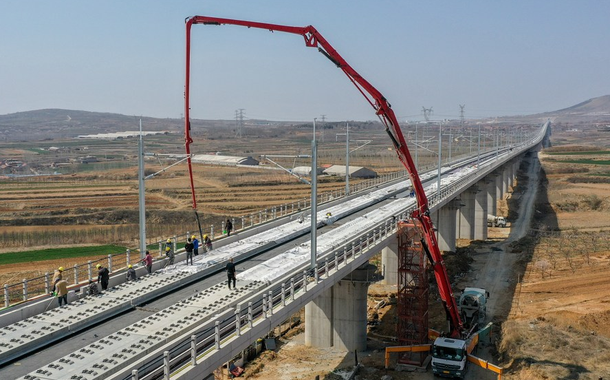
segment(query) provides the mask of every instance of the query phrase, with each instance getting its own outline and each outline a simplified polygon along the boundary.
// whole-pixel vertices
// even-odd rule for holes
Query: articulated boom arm
[[[444,304],[451,323],[451,336],[458,337],[463,327],[457,309],[457,305],[452,293],[450,283],[436,239],[429,213],[428,201],[420,179],[395,115],[389,103],[379,91],[355,71],[320,33],[313,26],[297,27],[220,18],[201,16],[194,16],[186,20],[186,74],[185,97],[185,144],[191,183],[193,207],[196,211],[196,202],[192,174],[189,145],[192,141],[190,134],[190,111],[189,98],[190,64],[190,29],[193,24],[216,25],[233,25],[290,33],[303,36],[307,47],[317,47],[319,51],[344,72],[373,108],[382,122],[396,150],[398,156],[409,174],[414,189],[418,204],[418,208],[413,212],[412,217],[418,220],[425,240],[424,247],[433,266],[441,298]]]

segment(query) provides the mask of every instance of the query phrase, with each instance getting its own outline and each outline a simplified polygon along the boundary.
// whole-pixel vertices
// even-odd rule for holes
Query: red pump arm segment
[[[437,243],[429,210],[428,201],[418,174],[398,122],[390,104],[378,90],[358,74],[313,26],[297,27],[229,19],[201,16],[194,16],[186,20],[186,73],[185,96],[185,143],[192,193],[193,207],[196,211],[196,203],[190,155],[190,145],[192,141],[190,134],[190,107],[189,103],[190,61],[190,31],[193,24],[218,25],[233,25],[290,33],[303,36],[307,47],[315,47],[339,68],[343,71],[374,109],[376,113],[385,126],[386,131],[392,141],[399,158],[407,170],[418,202],[418,207],[411,216],[419,221],[425,241],[426,251],[432,263],[441,298],[446,309],[451,326],[451,336],[458,338],[463,329],[456,302],[453,296],[448,275]]]

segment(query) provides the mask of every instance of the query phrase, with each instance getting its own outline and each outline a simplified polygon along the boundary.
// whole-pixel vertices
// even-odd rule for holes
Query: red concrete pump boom
[[[193,208],[196,213],[196,202],[190,155],[190,145],[193,141],[190,135],[190,106],[189,102],[190,62],[190,32],[193,24],[216,25],[234,25],[296,34],[304,37],[306,47],[314,47],[344,72],[373,108],[385,127],[400,160],[406,168],[412,183],[418,204],[417,209],[412,213],[412,217],[418,220],[424,237],[423,245],[433,267],[441,298],[444,304],[450,324],[450,336],[458,338],[462,332],[463,328],[456,302],[453,296],[448,275],[437,242],[433,227],[426,195],[398,122],[389,102],[378,90],[356,72],[318,31],[313,26],[297,27],[230,19],[202,16],[194,16],[186,19],[186,72],[185,95],[185,143],[192,195]]]

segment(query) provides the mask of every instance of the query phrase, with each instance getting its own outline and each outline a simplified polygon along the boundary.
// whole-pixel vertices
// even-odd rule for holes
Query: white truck
[[[479,335],[484,331],[489,330],[491,324],[464,339],[445,337],[439,337],[435,339],[432,349],[432,359],[431,363],[434,375],[438,376],[464,378],[467,364],[467,355],[474,351],[479,340]],[[460,297],[458,303],[458,309],[465,328],[468,330],[477,330],[477,327],[484,324],[486,316],[486,305],[490,294],[486,290],[479,288],[465,288]]]
[[[501,216],[496,216],[489,214],[488,213],[487,220],[488,227],[506,227],[507,223],[505,218]]]

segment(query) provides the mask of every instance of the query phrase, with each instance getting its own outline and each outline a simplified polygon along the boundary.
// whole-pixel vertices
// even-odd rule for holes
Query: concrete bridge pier
[[[476,194],[479,190],[476,186],[472,186],[460,195],[462,203],[465,205],[459,209],[456,220],[458,221],[458,226],[456,232],[456,237],[460,239],[474,239],[475,211],[475,198]]]
[[[438,235],[438,246],[441,251],[448,251],[455,252],[456,248],[456,220],[458,211],[462,203],[460,199],[454,199],[440,209],[436,223]]]
[[[505,192],[503,192],[503,184],[502,186],[503,180],[503,175],[501,172],[497,172],[495,178],[496,182],[495,184],[496,190],[495,188],[496,194],[496,199],[497,201],[502,200]]]
[[[508,191],[508,187],[510,182],[509,167],[509,165],[505,165],[503,168],[502,178],[502,193],[503,197]]]
[[[486,177],[486,182],[487,204],[488,214],[497,215],[497,207],[496,188],[495,183],[496,185],[496,179],[494,175]]]
[[[486,240],[488,236],[487,222],[488,206],[488,199],[487,185],[484,179],[477,183],[474,187],[478,189],[475,195],[474,208],[474,240]]]
[[[367,294],[371,279],[376,267],[367,262],[349,275],[325,291],[313,301],[305,305],[305,345],[323,348],[333,347],[347,351],[365,351],[367,346]]]
[[[396,236],[396,239],[392,239],[391,243],[386,247],[382,249],[382,271],[384,274],[384,278],[382,283],[392,285],[397,285],[398,281],[398,239]]]

